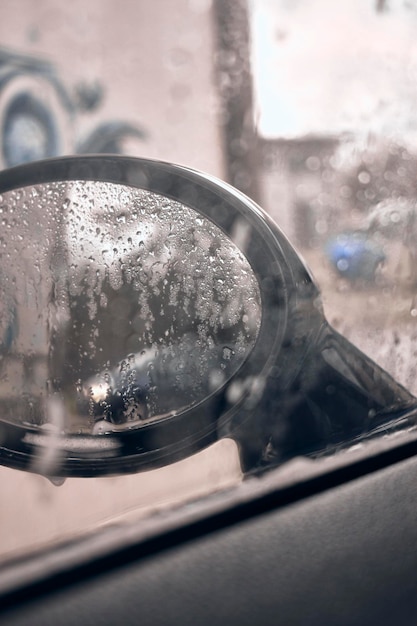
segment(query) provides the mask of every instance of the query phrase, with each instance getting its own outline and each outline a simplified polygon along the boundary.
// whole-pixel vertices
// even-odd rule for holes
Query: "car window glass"
[[[196,168],[227,181],[259,203],[280,226],[310,265],[322,292],[325,312],[333,326],[369,355],[413,393],[417,393],[416,370],[417,337],[415,180],[417,171],[415,102],[417,49],[414,36],[417,14],[413,4],[396,0],[295,1],[281,0],[178,0],[132,3],[108,1],[2,0],[0,28],[0,168],[65,154],[110,153],[157,159]],[[242,474],[235,442],[223,440],[198,455],[164,468],[129,476],[58,481],[1,467],[0,559],[23,554],[92,530],[116,519],[136,519],[242,482]],[[238,299],[220,299],[224,288],[202,263],[192,265],[204,278],[197,284],[217,332],[200,336],[199,369],[190,366],[189,376],[206,385],[210,359],[219,345],[226,370],[210,372],[209,384],[215,386],[227,371],[235,371],[253,347],[259,332],[259,293],[253,277],[242,279],[247,270],[245,261],[211,224],[194,224],[186,219],[200,250],[205,248],[207,228],[220,241],[215,260],[230,262],[228,283],[239,283]],[[81,249],[110,268],[106,294],[94,299],[94,285],[104,277],[91,259],[83,274],[88,281],[85,315],[92,322],[97,305],[119,310],[121,334],[129,344],[122,313],[125,309],[123,286],[142,279],[127,261],[123,272],[119,263],[128,247],[133,214],[118,213],[120,233],[112,232],[106,241],[106,210],[95,213],[92,205],[80,216],[73,196],[67,210],[75,209],[68,223],[74,294],[81,296],[78,257]],[[18,223],[0,201],[0,239],[3,267],[7,267],[8,245],[20,246],[22,267],[32,259],[25,242],[25,229],[40,238],[54,237],[62,221],[43,223],[32,210],[37,194],[26,199],[27,223]],[[137,355],[136,346],[121,350],[117,339],[101,348],[107,354],[85,373],[89,389],[106,389],[109,359],[123,375],[125,356]],[[142,271],[153,275],[149,290],[163,290],[163,274],[159,274],[168,232],[163,220],[157,237],[147,220],[141,222],[143,246],[157,259],[154,267],[142,266]],[[151,306],[147,314],[134,322],[145,341],[138,351],[153,349],[158,338],[171,351],[170,328],[162,327],[155,337]],[[0,333],[5,344],[13,338],[15,286],[4,288]],[[225,342],[217,325],[223,309],[244,311],[246,322],[233,326]],[[10,360],[5,371],[18,390],[21,371]],[[183,342],[175,349],[187,351],[196,338],[187,332],[184,323]],[[170,248],[184,266],[195,251]],[[64,293],[61,311],[49,309],[47,323],[67,314]],[[37,284],[24,303],[29,309],[42,294]],[[153,405],[149,419],[169,410],[163,400]],[[219,308],[201,292],[216,285]],[[194,392],[192,398],[178,395],[176,408],[199,401]],[[46,376],[41,358],[32,371],[43,380]],[[50,281],[39,269],[39,280],[48,292]],[[168,293],[168,306],[175,306],[176,293]],[[3,269],[0,282],[8,283]]]

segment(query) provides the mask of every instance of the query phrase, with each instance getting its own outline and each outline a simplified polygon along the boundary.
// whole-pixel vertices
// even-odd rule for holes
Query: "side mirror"
[[[231,187],[207,175],[167,163],[120,157],[101,156],[64,158],[25,165],[0,173],[2,235],[0,239],[2,262],[0,279],[2,313],[0,327],[0,464],[53,476],[89,476],[128,473],[161,466],[185,457],[225,436],[238,442],[244,472],[260,471],[298,455],[320,455],[384,431],[414,424],[417,400],[327,324],[322,311],[319,292],[307,269],[278,227],[249,199]]]

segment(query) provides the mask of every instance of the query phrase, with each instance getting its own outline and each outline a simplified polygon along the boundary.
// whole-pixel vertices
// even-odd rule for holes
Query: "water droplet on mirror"
[[[92,430],[92,434],[95,435],[103,435],[111,431],[111,427],[109,423],[108,422],[104,420],[100,420],[95,423]]]
[[[256,342],[261,320],[260,294],[255,275],[237,246],[203,216],[176,202],[167,202],[156,194],[127,188],[124,218],[119,201],[109,204],[118,190],[116,185],[90,182],[71,189],[71,203],[62,222],[53,224],[49,215],[47,232],[30,232],[30,256],[39,260],[31,266],[33,308],[41,321],[29,329],[29,347],[34,350],[45,370],[34,385],[39,396],[44,388],[44,379],[51,378],[50,391],[62,393],[62,403],[57,400],[47,403],[48,422],[43,431],[51,430],[51,442],[59,448],[61,434],[86,433],[99,435],[119,429],[140,427],[161,415],[173,414],[200,401],[223,384],[239,369]],[[82,208],[86,197],[95,194],[105,219],[100,229]],[[251,234],[238,223],[233,233],[243,247]],[[53,202],[60,211],[69,191],[65,185]],[[51,475],[58,472],[55,456],[43,470]],[[134,205],[141,224],[131,225],[130,210]],[[58,248],[51,261],[50,248],[56,244],[57,232],[61,237]],[[111,375],[115,378],[114,394],[107,393]],[[18,290],[22,288],[17,264],[14,273]],[[84,391],[82,380],[90,383],[91,392]],[[80,225],[89,235],[80,240]],[[16,259],[20,249],[7,248]],[[47,354],[53,355],[53,366],[47,364]],[[49,319],[42,314],[46,304]],[[44,416],[36,423],[40,429]],[[40,186],[46,199],[46,187]],[[37,404],[45,406],[42,398]],[[144,406],[149,396],[149,407]],[[106,366],[111,374],[105,375]]]

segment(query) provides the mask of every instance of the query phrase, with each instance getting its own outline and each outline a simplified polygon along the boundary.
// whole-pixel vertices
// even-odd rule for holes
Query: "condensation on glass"
[[[2,268],[0,280],[3,297],[1,304],[1,361],[0,398],[2,419],[70,434],[101,433],[139,427],[194,406],[219,389],[244,363],[256,341],[261,321],[260,291],[255,276],[246,258],[233,242],[212,222],[187,206],[147,191],[105,182],[60,182],[31,186],[4,194],[0,203],[2,234],[0,241]]]
[[[414,34],[417,23],[416,6],[409,2],[361,0],[339,3],[327,0],[291,2],[284,0],[251,0],[252,63],[256,108],[256,121],[261,153],[261,204],[276,220],[307,260],[322,291],[325,312],[332,325],[374,359],[410,390],[416,393],[417,315],[416,289],[417,223],[416,201],[417,152],[416,148],[417,48]]]

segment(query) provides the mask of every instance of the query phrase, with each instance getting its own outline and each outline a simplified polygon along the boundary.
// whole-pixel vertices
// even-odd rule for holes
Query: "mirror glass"
[[[1,371],[0,389],[1,419],[46,429],[54,427],[67,434],[97,434],[134,428],[185,411],[219,390],[243,364],[255,344],[261,323],[261,300],[257,280],[245,256],[224,232],[206,217],[185,205],[152,192],[107,182],[69,181],[40,184],[4,193],[0,203],[1,235],[0,250],[2,265],[0,284],[3,297],[0,307]]]

